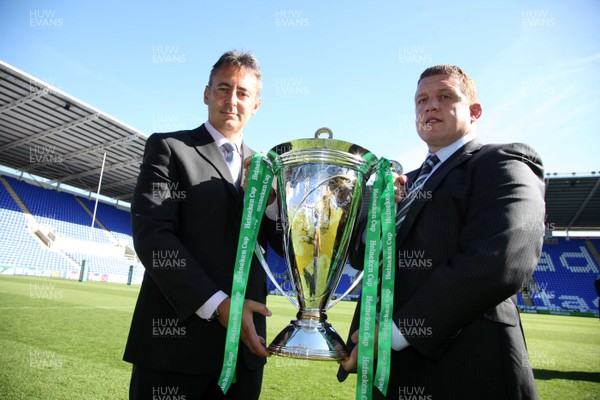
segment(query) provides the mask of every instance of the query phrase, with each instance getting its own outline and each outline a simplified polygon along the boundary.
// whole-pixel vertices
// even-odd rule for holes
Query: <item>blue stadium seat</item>
[[[555,243],[544,243],[541,259],[533,275],[533,280],[524,285],[524,289],[528,291],[534,306],[539,309],[580,311],[581,312],[598,312],[598,296],[595,290],[594,281],[600,274],[600,268],[591,248],[600,249],[600,239],[574,239],[558,238]],[[519,296],[519,305],[524,306],[523,297]]]

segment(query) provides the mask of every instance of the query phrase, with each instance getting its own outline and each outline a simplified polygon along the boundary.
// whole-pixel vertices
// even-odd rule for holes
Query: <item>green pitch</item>
[[[30,277],[0,276],[0,399],[42,399],[46,400],[95,399],[127,399],[128,388],[131,366],[121,360],[134,306],[139,288],[116,284],[71,281]],[[590,318],[538,315],[523,315],[530,356],[541,399],[600,399],[600,321]],[[261,399],[269,400],[324,399],[354,399],[355,375],[341,385],[335,378],[337,364],[333,362],[319,362],[276,357],[271,357],[266,368]],[[295,309],[282,297],[270,296],[268,305],[274,315],[268,319],[268,340],[272,339],[295,315]],[[330,311],[329,320],[345,339],[355,303],[341,302]]]

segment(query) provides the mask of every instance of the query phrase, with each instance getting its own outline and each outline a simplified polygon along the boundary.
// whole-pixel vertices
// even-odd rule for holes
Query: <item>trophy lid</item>
[[[267,155],[274,165],[282,163],[287,165],[290,164],[312,162],[333,162],[337,164],[343,164],[356,167],[364,173],[369,173],[378,161],[377,157],[368,150],[361,146],[341,140],[333,139],[333,132],[328,128],[323,127],[318,129],[315,133],[315,138],[297,139],[282,143],[272,148]],[[329,138],[319,138],[323,134],[328,134]]]

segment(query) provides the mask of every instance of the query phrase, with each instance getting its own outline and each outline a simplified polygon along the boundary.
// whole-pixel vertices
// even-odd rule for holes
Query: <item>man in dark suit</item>
[[[395,280],[394,315],[390,382],[387,393],[387,399],[409,398],[414,395],[435,399],[535,399],[537,395],[515,296],[536,267],[542,246],[545,215],[543,169],[539,156],[525,144],[482,145],[475,135],[476,124],[482,113],[474,82],[458,67],[442,65],[429,68],[420,76],[415,97],[417,133],[428,146],[430,159],[419,169],[397,179],[396,183],[405,184],[409,194],[398,205],[396,246],[398,251]],[[348,372],[356,369],[359,303],[350,332],[349,347],[353,348],[350,357],[341,364],[337,379],[344,380]],[[357,239],[351,264],[362,267],[364,253],[364,242]],[[432,171],[418,178],[420,172],[432,167]],[[374,398],[382,398],[380,392],[374,388]],[[398,189],[397,201],[404,197]],[[411,197],[408,207],[401,211]]]
[[[211,399],[224,398],[217,384],[223,360],[233,274],[243,206],[243,191],[240,187],[242,160],[253,153],[243,141],[243,127],[260,106],[261,73],[257,62],[252,54],[233,51],[224,54],[213,67],[204,94],[204,101],[208,108],[208,121],[197,129],[177,132],[154,134],[148,138],[132,203],[132,228],[136,252],[146,268],[133,318],[124,356],[125,360],[133,364],[130,399],[149,399],[168,395],[172,398]],[[259,399],[263,369],[268,353],[263,345],[266,332],[265,316],[271,315],[265,305],[267,291],[265,274],[255,257],[252,262],[243,310],[239,352],[236,371],[236,381],[229,390],[226,399]],[[280,243],[274,219],[264,217],[258,241],[266,248],[266,241]]]

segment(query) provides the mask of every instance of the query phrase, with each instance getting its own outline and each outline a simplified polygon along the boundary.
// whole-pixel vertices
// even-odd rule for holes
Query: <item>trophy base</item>
[[[323,319],[317,320],[310,318],[304,319],[292,320],[288,326],[282,330],[268,347],[269,352],[278,356],[312,360],[327,361],[337,361],[345,359],[349,355],[345,347],[345,343],[328,322]]]

